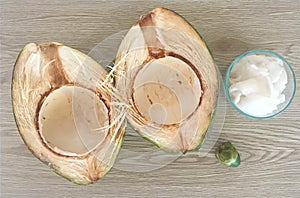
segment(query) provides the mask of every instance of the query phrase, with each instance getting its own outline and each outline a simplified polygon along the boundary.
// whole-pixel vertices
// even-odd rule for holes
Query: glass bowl
[[[266,119],[271,118],[277,115],[285,110],[290,104],[295,94],[296,88],[296,80],[294,72],[290,64],[282,56],[275,52],[270,50],[262,49],[255,49],[246,52],[240,55],[232,62],[227,71],[225,79],[225,93],[227,98],[229,102],[238,112],[247,117],[258,120]],[[266,90],[270,90],[270,96],[275,90],[280,93],[279,89],[274,89],[279,86],[270,83],[276,82],[270,78],[271,74],[277,74],[280,72],[269,70],[270,66],[266,66],[269,64],[266,59],[261,58],[259,63],[258,59],[256,64],[260,64],[258,67],[251,62],[255,59],[252,57],[262,57],[262,56],[270,58],[269,61],[273,58],[282,63],[283,68],[286,72],[286,80],[285,89],[281,93],[284,95],[285,99],[281,99],[281,103],[278,104],[276,109],[272,110],[268,107],[269,104],[273,104],[273,102],[266,102],[270,100],[263,100],[266,103],[261,103],[263,97],[265,99],[265,96],[261,97],[257,95],[251,95],[251,100],[247,92],[253,90],[260,90],[260,94],[267,95]],[[242,81],[248,78],[254,78],[250,75],[261,75],[268,79],[266,82],[268,82],[269,89],[263,90],[264,86],[261,82],[265,82],[263,78],[256,78],[253,82],[253,80],[248,81],[241,86],[239,86],[243,91],[246,95],[240,95],[241,92],[235,92],[236,95],[232,94],[237,90],[236,88],[236,84],[232,87],[233,83],[237,83],[236,79],[242,79]],[[261,113],[253,113],[254,111],[258,112],[265,108],[269,108],[269,112]],[[251,84],[252,88],[244,88],[250,84]],[[239,66],[239,71],[243,71],[244,72],[237,73]],[[240,69],[243,67],[244,71]],[[244,100],[246,96],[248,99]],[[252,89],[254,85],[255,89]],[[236,64],[238,67],[235,68]],[[262,68],[265,66],[267,68]],[[243,65],[249,64],[246,66]],[[231,71],[234,69],[234,72]],[[257,55],[259,56],[252,56]],[[251,104],[252,106],[248,105]],[[248,112],[253,111],[250,113]]]

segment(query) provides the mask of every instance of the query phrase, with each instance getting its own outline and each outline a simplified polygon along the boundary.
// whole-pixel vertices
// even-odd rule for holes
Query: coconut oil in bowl
[[[253,119],[265,119],[273,117],[286,109],[291,102],[294,96],[296,88],[295,77],[294,73],[289,63],[280,55],[273,51],[262,49],[257,49],[246,52],[235,59],[230,66],[227,72],[225,82],[226,95],[231,105],[242,114]]]

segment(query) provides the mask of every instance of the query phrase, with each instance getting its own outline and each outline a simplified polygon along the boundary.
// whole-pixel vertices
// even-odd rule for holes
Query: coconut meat
[[[179,123],[191,115],[199,105],[201,96],[201,84],[199,79],[195,73],[189,65],[183,61],[174,57],[166,56],[167,57],[152,60],[143,66],[136,76],[133,87],[133,99],[138,110],[146,119],[156,123],[166,125]]]
[[[109,115],[108,110],[104,102],[93,92],[84,88],[76,86],[64,86],[51,92],[44,101],[41,107],[38,120],[39,132],[45,144],[51,149],[59,154],[73,156],[85,154],[93,149],[104,140],[108,133],[109,119]]]

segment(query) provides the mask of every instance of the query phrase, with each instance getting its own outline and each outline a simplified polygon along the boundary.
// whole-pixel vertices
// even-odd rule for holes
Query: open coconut
[[[31,43],[25,46],[18,58],[14,68],[12,84],[12,97],[14,113],[17,125],[20,133],[25,143],[35,156],[50,166],[55,172],[72,181],[79,184],[85,184],[92,183],[107,173],[111,168],[115,160],[121,146],[123,138],[125,125],[122,116],[122,108],[111,104],[112,98],[112,93],[111,79],[107,76],[107,72],[91,58],[78,51],[62,45],[58,43],[47,42],[41,44]]]
[[[130,106],[127,116],[129,123],[144,137],[166,151],[183,153],[199,148],[205,137],[207,131],[212,119],[218,94],[218,81],[216,69],[214,61],[204,41],[194,29],[190,26],[186,20],[174,12],[163,8],[156,8],[149,13],[138,20],[128,32],[122,41],[119,47],[115,62],[116,66],[115,77],[116,86],[120,93]]]

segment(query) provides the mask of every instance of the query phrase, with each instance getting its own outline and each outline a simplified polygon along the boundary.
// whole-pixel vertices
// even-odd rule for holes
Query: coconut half
[[[25,46],[18,58],[14,68],[12,84],[12,98],[14,114],[19,131],[25,143],[35,156],[50,166],[58,174],[78,184],[88,184],[94,182],[106,174],[111,168],[115,160],[121,146],[125,129],[125,125],[121,116],[123,110],[111,104],[113,89],[111,84],[112,80],[107,76],[107,72],[96,62],[89,57],[78,51],[58,43],[49,42],[40,44],[32,43]]]
[[[122,41],[119,47],[115,62],[116,66],[115,77],[116,88],[120,91],[120,93],[130,106],[127,116],[129,122],[141,135],[166,151],[183,153],[199,148],[204,139],[212,118],[215,107],[218,94],[218,81],[216,67],[212,56],[204,41],[199,35],[189,24],[186,20],[174,12],[163,8],[156,8],[149,13],[138,20],[128,32]]]

